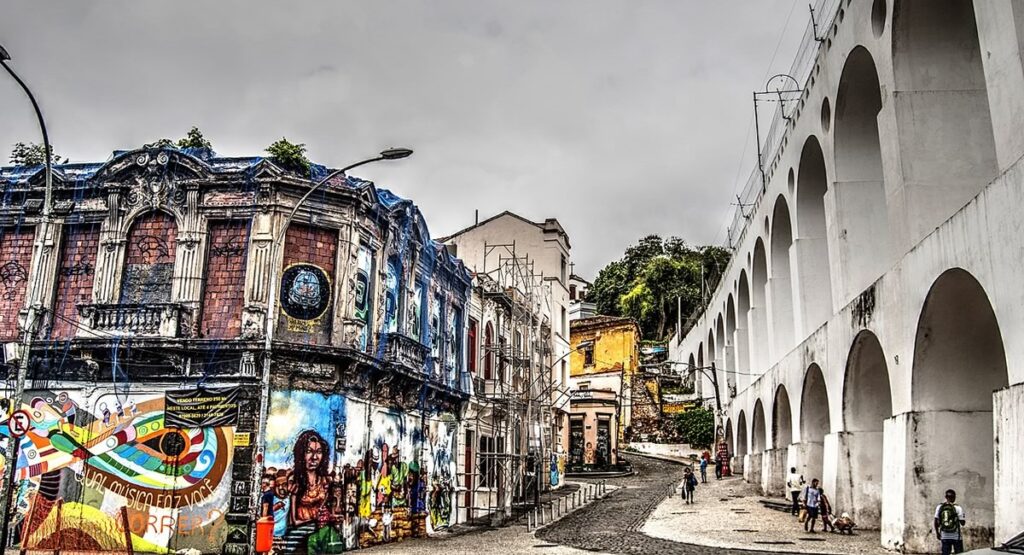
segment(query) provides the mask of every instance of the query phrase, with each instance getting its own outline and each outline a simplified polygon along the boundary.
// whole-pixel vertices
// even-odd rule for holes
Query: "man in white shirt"
[[[961,528],[966,522],[964,509],[955,503],[956,499],[956,494],[954,490],[950,489],[945,492],[945,501],[936,507],[934,519],[934,526],[937,537],[941,543],[942,555],[950,555],[950,553],[962,553],[964,549]]]
[[[787,480],[787,486],[792,502],[792,512],[793,516],[797,515],[799,511],[799,497],[805,483],[802,475],[797,474],[795,467],[791,467],[791,470]]]

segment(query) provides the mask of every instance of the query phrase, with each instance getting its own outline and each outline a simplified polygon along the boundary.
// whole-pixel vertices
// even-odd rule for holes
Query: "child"
[[[692,470],[689,466],[684,469],[683,494],[684,501],[688,504],[692,504],[694,501],[694,489],[697,484],[697,480]]]
[[[824,493],[823,488],[819,486],[818,490],[820,495],[819,506],[819,512],[822,522],[823,528],[823,532],[830,532],[830,528],[833,533],[835,532],[835,527],[833,523],[833,517],[831,509],[830,501]]]

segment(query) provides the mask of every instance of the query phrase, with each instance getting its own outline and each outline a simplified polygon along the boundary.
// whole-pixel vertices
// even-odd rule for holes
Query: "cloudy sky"
[[[417,202],[436,237],[472,224],[475,210],[484,218],[506,209],[537,220],[556,216],[570,234],[577,273],[593,279],[596,271],[644,234],[678,235],[695,244],[723,243],[731,199],[754,165],[754,147],[743,148],[751,121],[751,91],[763,87],[766,75],[788,69],[808,16],[805,3],[789,0],[704,1],[700,0],[504,0],[236,2],[185,2],[4,0],[0,5],[0,40],[43,107],[57,152],[76,161],[102,161],[115,149],[132,148],[162,137],[179,138],[194,124],[201,128],[221,155],[256,155],[280,136],[307,144],[312,160],[337,167],[395,145],[415,149],[411,159],[364,167],[356,173]],[[38,140],[31,107],[11,80],[0,74],[0,151],[19,140]]]

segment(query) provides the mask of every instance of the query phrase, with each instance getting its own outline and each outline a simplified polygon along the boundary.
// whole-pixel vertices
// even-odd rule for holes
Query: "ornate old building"
[[[412,202],[352,176],[332,176],[299,207],[290,225],[287,217],[301,197],[331,173],[318,164],[301,173],[282,168],[268,158],[220,158],[208,149],[145,148],[118,152],[107,162],[55,166],[51,223],[43,222],[44,175],[43,168],[0,168],[0,341],[21,343],[27,325],[31,342],[25,395],[14,405],[28,413],[31,425],[20,442],[12,509],[13,541],[22,548],[120,550],[130,539],[135,551],[159,553],[189,549],[234,553],[247,552],[254,516],[273,514],[276,545],[286,551],[332,552],[424,534],[450,525],[457,513],[454,452],[460,413],[471,387],[465,370],[464,335],[471,278],[462,263],[431,239],[422,215]],[[4,365],[9,399],[21,357]],[[10,421],[0,428],[8,442]]]

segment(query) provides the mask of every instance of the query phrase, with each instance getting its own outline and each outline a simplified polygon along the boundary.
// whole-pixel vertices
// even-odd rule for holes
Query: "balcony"
[[[401,334],[391,333],[383,335],[382,340],[386,343],[385,358],[387,363],[400,365],[416,372],[424,372],[425,364],[428,353],[428,348],[418,341]]]
[[[512,384],[505,381],[492,379],[485,379],[478,377],[474,379],[474,394],[479,397],[497,400],[504,400],[522,397],[522,391],[518,389]]]
[[[96,335],[109,336],[174,338],[185,336],[190,312],[184,305],[175,303],[148,303],[146,304],[91,304],[78,306],[81,322],[81,326],[78,332],[78,337],[88,337]]]

